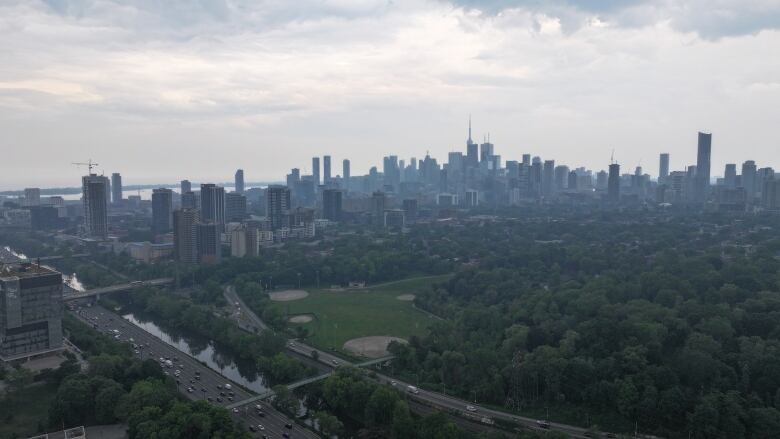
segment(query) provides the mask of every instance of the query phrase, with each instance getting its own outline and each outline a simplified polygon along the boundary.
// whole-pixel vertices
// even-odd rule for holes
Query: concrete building
[[[192,208],[186,208],[174,211],[173,217],[174,235],[174,255],[177,262],[188,264],[198,264],[197,230],[196,227],[200,219],[199,211]]]
[[[712,134],[699,132],[698,135],[698,140],[695,188],[695,201],[701,203],[706,201],[709,193],[711,170],[711,142]]]
[[[106,239],[108,234],[107,203],[108,196],[108,178],[91,174],[82,178],[82,198],[84,210],[84,219],[85,233],[91,237],[101,239]]]
[[[0,266],[0,360],[6,361],[28,357],[61,349],[62,345],[62,277],[61,273],[39,265],[20,263]]]
[[[37,206],[41,205],[40,194],[40,188],[24,188],[24,206],[30,206],[28,207]]]
[[[112,203],[116,205],[121,203],[123,199],[123,193],[122,178],[119,173],[113,173],[111,177],[112,202]]]
[[[222,227],[225,222],[225,193],[224,188],[213,184],[201,184],[200,201],[200,217],[202,222],[212,222]]]
[[[313,157],[312,160],[312,176],[314,181],[315,189],[321,184],[320,175],[320,161],[319,157]]]
[[[327,220],[336,222],[341,221],[342,215],[342,191],[334,189],[327,189],[322,192],[322,206],[323,218],[327,219]]]
[[[272,230],[276,230],[285,227],[289,227],[289,215],[291,207],[291,199],[289,187],[281,186],[269,186],[266,192],[267,202],[267,216],[270,220]]]
[[[608,201],[611,203],[618,203],[620,200],[620,165],[616,163],[609,164],[609,168],[608,179],[607,183]]]
[[[324,156],[323,157],[323,184],[328,185],[331,181],[331,156],[327,155],[326,155]]]
[[[193,191],[192,190],[191,183],[190,181],[185,179],[186,180],[181,180],[180,185],[180,193],[182,194]]]
[[[349,190],[350,186],[351,168],[350,170],[350,160],[344,158],[343,163],[343,172],[342,170],[343,187],[344,189]]]
[[[235,192],[225,194],[225,218],[227,222],[241,222],[247,218],[247,197],[240,193]]]
[[[219,224],[211,222],[207,223],[196,224],[198,261],[202,264],[216,264],[220,262],[221,258],[221,228]]]
[[[172,190],[164,188],[153,189],[152,198],[152,231],[154,235],[166,234],[172,230],[173,196]]]
[[[234,178],[235,191],[236,193],[243,194],[245,189],[244,176],[244,172],[242,169],[238,169],[235,173]]]
[[[669,153],[661,153],[659,159],[659,166],[658,183],[664,183],[669,174],[669,160],[670,156]]]

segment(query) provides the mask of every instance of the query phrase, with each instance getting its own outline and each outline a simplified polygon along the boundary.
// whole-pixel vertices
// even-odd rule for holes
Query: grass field
[[[434,283],[447,279],[449,275],[413,278],[359,289],[339,291],[317,290],[306,290],[311,294],[304,299],[287,302],[277,302],[271,305],[286,315],[309,314],[315,316],[312,322],[300,324],[313,335],[306,340],[319,348],[329,350],[333,348],[343,352],[343,344],[350,339],[367,336],[393,336],[407,339],[412,335],[422,335],[435,318],[413,307],[413,302],[398,300],[397,296],[405,294],[415,294],[425,290]]]

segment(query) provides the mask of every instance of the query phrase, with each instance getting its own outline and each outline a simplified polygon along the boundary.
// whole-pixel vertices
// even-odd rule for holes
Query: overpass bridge
[[[125,291],[144,286],[161,286],[171,284],[174,282],[175,278],[160,278],[146,281],[135,281],[127,283],[92,289],[72,294],[63,295],[63,301],[69,301],[92,297],[98,297],[103,294]]]

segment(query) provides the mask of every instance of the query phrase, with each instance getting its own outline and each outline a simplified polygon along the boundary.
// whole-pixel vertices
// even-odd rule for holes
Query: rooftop
[[[29,262],[19,262],[21,263],[0,264],[0,279],[11,278],[11,277],[26,278],[50,274],[57,274],[58,272],[47,267]]]

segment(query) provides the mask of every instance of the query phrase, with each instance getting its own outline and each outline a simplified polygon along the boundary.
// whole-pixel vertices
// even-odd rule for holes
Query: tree
[[[328,437],[336,435],[339,435],[343,428],[342,422],[336,417],[326,412],[322,411],[319,411],[315,413],[314,417],[319,425],[319,429],[324,435]]]

